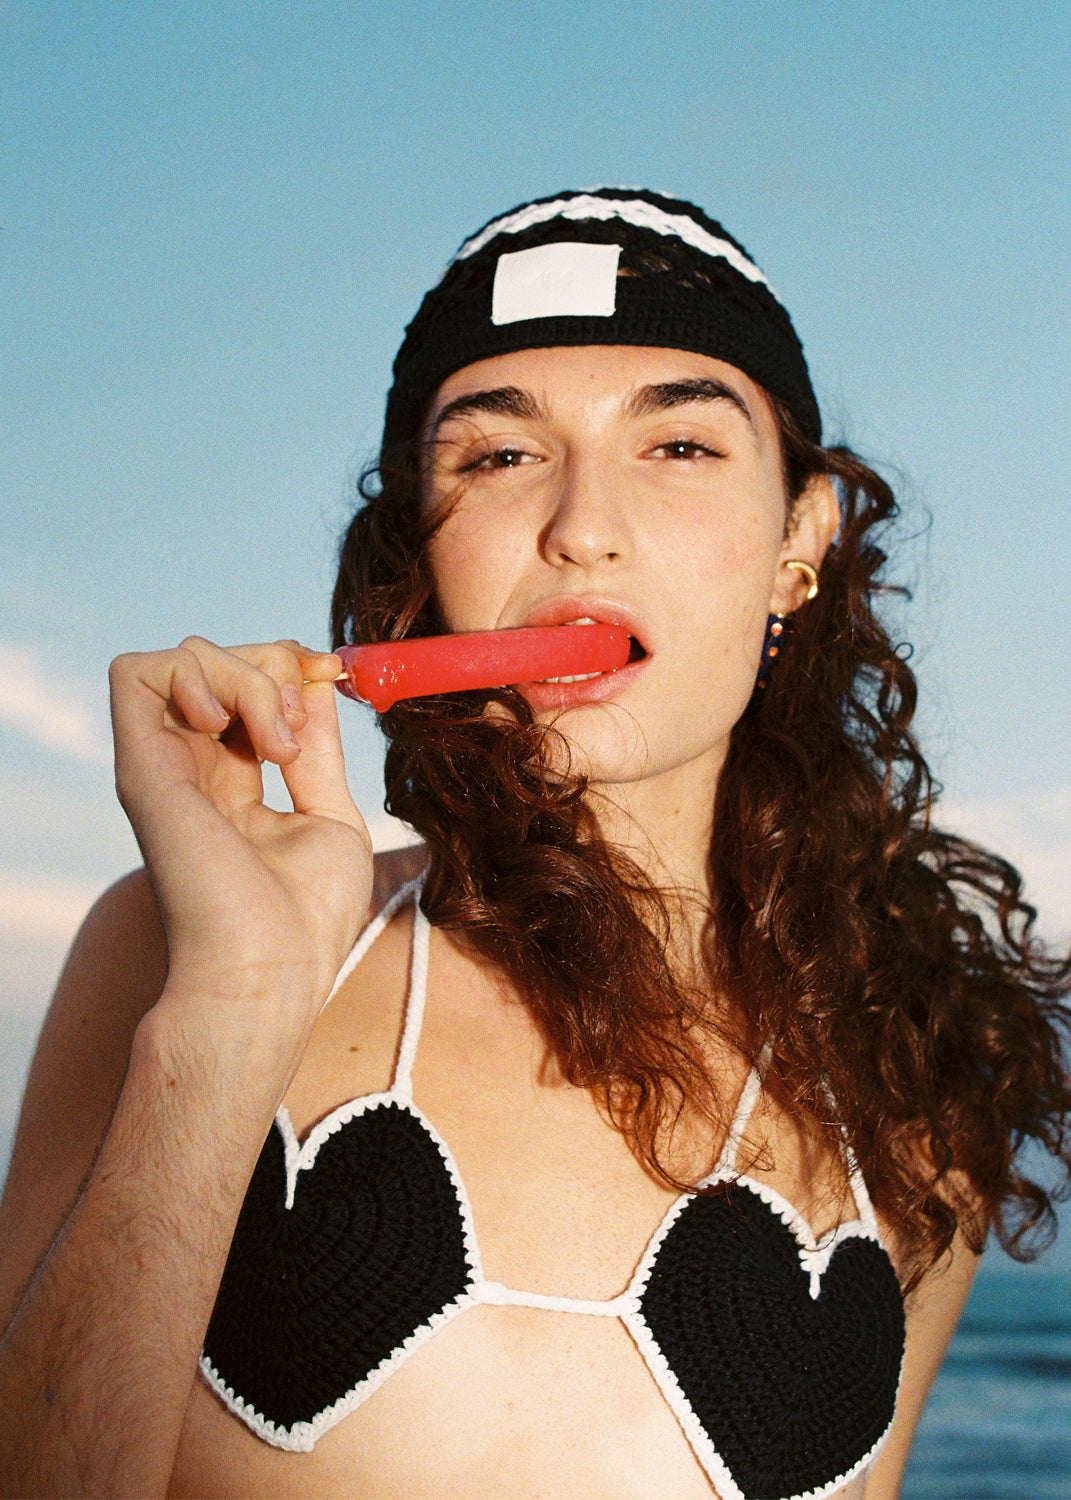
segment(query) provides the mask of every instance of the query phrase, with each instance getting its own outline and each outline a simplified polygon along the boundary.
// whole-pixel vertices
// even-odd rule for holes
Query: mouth
[[[614,672],[596,672],[585,674],[539,679],[542,683],[550,685],[568,685],[592,681],[601,677],[614,676]],[[630,633],[629,638],[629,655],[625,665],[628,666],[645,659],[648,653],[636,636]],[[618,623],[615,621],[597,620],[591,616],[583,616],[560,622],[562,628],[603,623]],[[623,670],[617,667],[616,671]]]

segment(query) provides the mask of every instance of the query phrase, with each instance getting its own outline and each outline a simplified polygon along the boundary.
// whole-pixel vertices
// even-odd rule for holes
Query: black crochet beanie
[[[673,348],[721,359],[738,368],[787,405],[807,439],[821,441],[821,420],[801,345],[788,314],[745,249],[716,222],[692,204],[649,191],[603,187],[536,200],[495,218],[463,243],[439,284],[426,294],[395,360],[384,426],[383,460],[418,433],[431,397],[445,378],[480,359],[524,349],[599,344]]]

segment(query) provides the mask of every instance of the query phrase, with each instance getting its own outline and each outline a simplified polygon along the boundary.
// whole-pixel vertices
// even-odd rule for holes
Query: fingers
[[[118,734],[164,728],[190,729],[219,737],[237,722],[255,757],[285,765],[299,754],[298,734],[309,720],[304,697],[305,682],[330,682],[340,670],[339,659],[327,653],[310,652],[291,641],[224,649],[200,637],[190,637],[173,651],[119,657],[112,667],[113,714]]]
[[[197,657],[183,646],[173,651],[150,653],[131,653],[115,658],[110,669],[111,709],[117,736],[156,727],[157,714],[162,719],[167,709],[173,707],[172,718],[206,734],[220,734],[230,721],[231,715],[215,695]]]
[[[296,812],[329,817],[358,828],[367,840],[364,822],[350,794],[337,715],[337,697],[334,684],[341,670],[341,660],[334,654],[309,651],[290,641],[278,644],[294,650],[300,675],[298,685],[290,678],[280,683],[280,696],[296,745],[296,754],[279,761],[284,781]]]
[[[303,698],[308,719],[297,734],[301,753],[281,766],[283,779],[297,812],[330,817],[363,830],[364,825],[350,794],[337,716],[337,697],[333,683],[333,675],[329,680],[306,681]]]
[[[308,722],[308,710],[304,698],[306,679],[332,679],[339,669],[338,658],[303,650],[296,642],[282,641],[266,645],[245,646],[226,651],[195,639],[184,644],[194,651],[220,701],[234,720],[238,720],[256,758],[285,765],[299,755],[298,735]]]

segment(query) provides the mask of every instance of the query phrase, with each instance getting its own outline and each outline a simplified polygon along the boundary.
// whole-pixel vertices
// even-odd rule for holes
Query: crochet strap
[[[412,895],[414,903],[414,919],[411,948],[409,988],[406,1005],[404,1026],[391,1091],[412,1103],[412,1073],[421,1033],[426,999],[430,935],[430,923],[421,908],[419,898],[423,879],[421,875],[402,890],[404,894]]]

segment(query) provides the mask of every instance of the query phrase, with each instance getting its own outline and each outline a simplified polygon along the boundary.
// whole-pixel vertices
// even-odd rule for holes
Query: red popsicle
[[[337,648],[348,674],[337,680],[338,691],[357,701],[369,703],[382,713],[402,699],[470,689],[487,688],[616,670],[627,663],[630,651],[630,635],[623,627],[599,623],[468,633]]]

